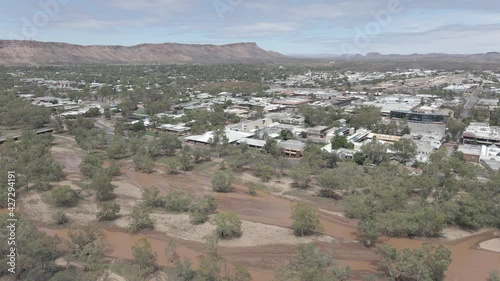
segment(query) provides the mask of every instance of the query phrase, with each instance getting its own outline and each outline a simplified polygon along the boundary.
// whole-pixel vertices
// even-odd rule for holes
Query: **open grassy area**
[[[194,169],[196,172],[207,175],[212,175],[215,171],[219,170],[220,162],[208,161],[197,164],[195,164]]]
[[[249,187],[252,187],[258,190],[259,190],[271,193],[274,192],[278,192],[281,191],[276,188],[272,187],[271,187],[265,184],[265,183],[252,182],[248,182],[245,184]]]

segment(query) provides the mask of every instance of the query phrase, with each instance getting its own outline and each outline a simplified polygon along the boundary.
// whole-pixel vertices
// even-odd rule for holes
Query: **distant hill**
[[[346,55],[336,58],[336,61],[346,67],[350,67],[354,69],[378,71],[385,70],[392,70],[395,68],[417,68],[454,70],[458,69],[469,70],[500,70],[500,53],[496,52],[491,52],[484,54],[446,54],[440,53],[422,54],[400,55],[395,54],[385,55],[378,53],[370,53],[365,56],[359,55]]]
[[[334,63],[337,69],[346,70],[371,71],[390,71],[399,68],[405,69],[410,68],[440,69],[453,70],[459,69],[466,70],[493,70],[500,71],[500,52],[490,52],[483,54],[448,54],[442,53],[420,54],[401,55],[397,54],[382,54],[373,52],[365,55],[356,54],[344,55],[328,54],[308,55],[294,54],[289,56],[304,63],[315,61],[326,66]]]
[[[112,46],[96,45],[86,46],[62,43],[42,42],[34,41],[0,40],[0,65],[64,65],[87,64],[152,64],[156,63],[167,64],[198,63],[215,63],[257,61],[262,62],[286,59],[284,55],[274,52],[263,50],[254,43],[239,43],[224,45],[202,45],[167,43],[163,44],[143,44],[135,46]]]
[[[393,54],[385,55],[378,53],[369,53],[365,56],[358,55],[352,56],[344,55],[340,57],[344,59],[365,60],[373,60],[396,61],[443,61],[443,62],[482,63],[500,62],[500,53],[496,52],[490,52],[485,54],[447,54],[441,53],[419,54],[403,55]]]
[[[483,63],[490,63],[495,60],[500,61],[500,52],[491,52],[484,54],[449,54],[441,53],[419,54],[402,55],[398,54],[389,54],[385,55],[377,52],[372,52],[365,55],[355,54],[344,55],[332,54],[293,54],[287,55],[293,58],[325,59],[349,60],[364,61],[378,61],[376,60],[385,61],[437,61],[462,62]]]

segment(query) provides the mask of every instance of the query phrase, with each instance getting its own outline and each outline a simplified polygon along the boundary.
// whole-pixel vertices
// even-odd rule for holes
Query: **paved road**
[[[472,110],[479,100],[479,94],[482,93],[483,89],[482,85],[475,90],[467,102],[464,107],[464,109],[461,115],[461,119],[465,119],[469,116],[470,112],[471,108]]]

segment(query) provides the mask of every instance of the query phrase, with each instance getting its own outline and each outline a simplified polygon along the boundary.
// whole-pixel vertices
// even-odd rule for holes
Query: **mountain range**
[[[262,49],[255,43],[238,43],[223,45],[166,43],[162,44],[144,44],[133,46],[121,46],[91,45],[87,46],[63,43],[14,40],[0,40],[0,65],[82,65],[89,64],[203,64],[249,62],[286,62],[307,63],[331,60],[345,64],[360,65],[364,63],[379,64],[378,66],[398,64],[409,67],[439,67],[446,64],[451,67],[467,66],[471,64],[476,65],[500,66],[500,53],[494,52],[483,54],[473,54],[469,55],[436,53],[432,54],[422,54],[400,55],[395,54],[385,55],[378,53],[369,53],[365,55],[336,55],[328,54],[306,55],[295,54],[286,56],[279,53]]]
[[[209,63],[237,62],[250,61],[271,61],[287,58],[279,53],[263,50],[255,43],[239,43],[223,45],[202,45],[167,43],[163,44],[144,44],[133,46],[114,46],[94,45],[86,46],[62,43],[10,40],[0,40],[0,65],[64,65],[87,64],[156,64]]]

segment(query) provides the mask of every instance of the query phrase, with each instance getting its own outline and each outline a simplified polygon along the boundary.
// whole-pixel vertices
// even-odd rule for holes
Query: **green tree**
[[[280,139],[285,141],[289,140],[294,139],[294,137],[293,132],[287,129],[280,131]]]
[[[337,150],[341,148],[354,149],[354,144],[348,141],[346,137],[344,136],[337,135],[331,139],[331,143],[332,147],[333,150]]]
[[[366,144],[361,147],[361,150],[367,157],[369,159],[375,164],[378,165],[388,160],[387,147],[383,144],[379,143],[375,138],[372,141]]]
[[[125,157],[127,154],[127,150],[128,146],[124,138],[119,135],[115,135],[108,148],[106,151],[109,158],[112,159],[119,159]]]
[[[196,276],[196,271],[192,268],[191,261],[187,258],[183,259],[185,260],[177,260],[175,263],[174,276],[178,279],[174,279],[174,280],[183,281],[191,281],[195,280]]]
[[[144,153],[138,153],[133,157],[133,161],[136,168],[136,169],[145,173],[153,173],[155,165],[152,157]]]
[[[62,207],[71,207],[76,205],[78,201],[78,197],[75,191],[70,188],[72,187],[66,186],[58,186],[51,190],[51,199],[53,203],[57,206]]]
[[[141,208],[135,207],[132,211],[131,218],[130,216],[131,221],[129,229],[131,232],[135,233],[145,229],[153,229],[154,227],[154,221],[150,218],[151,212],[152,211],[148,208]]]
[[[177,135],[169,133],[160,133],[159,137],[153,140],[150,145],[150,150],[151,156],[155,158],[159,156],[165,156],[167,155],[171,156],[175,154],[176,150],[182,148],[182,144]]]
[[[184,171],[188,171],[192,169],[193,167],[193,163],[191,155],[186,151],[184,150],[182,150],[180,154],[177,156],[177,160],[180,165],[181,169]]]
[[[77,129],[75,133],[75,139],[77,143],[80,147],[88,152],[90,152],[97,148],[105,146],[107,144],[106,135],[105,131],[101,129],[95,128],[90,129]]]
[[[205,281],[215,281],[219,280],[222,269],[226,264],[224,260],[218,253],[218,245],[217,247],[218,240],[217,236],[213,237],[210,237],[207,239],[204,247],[206,254],[200,257],[199,264],[199,268],[196,274],[195,280]]]
[[[276,277],[275,281],[344,281],[351,280],[351,271],[350,267],[340,267],[334,259],[329,254],[321,252],[318,249],[315,244],[309,243],[311,244],[299,244],[296,251],[289,264],[277,269],[275,273]]]
[[[307,203],[301,202],[296,204],[296,205],[292,207],[292,217],[291,217],[293,221],[292,225],[292,229],[294,230],[295,235],[300,236],[305,236],[322,231],[322,227],[317,214],[313,207]]]
[[[229,145],[229,140],[227,136],[226,135],[224,128],[223,127],[213,131],[212,136],[209,140],[209,144],[211,148],[212,152],[214,152],[218,157],[225,156],[227,153],[227,149]]]
[[[116,203],[103,203],[99,205],[98,206],[98,211],[96,214],[97,219],[100,221],[109,221],[113,220],[117,218],[120,211],[120,207],[121,206]]]
[[[326,170],[317,177],[316,179],[320,188],[319,195],[323,196],[324,197],[331,198],[336,196],[336,190],[340,190],[340,183],[338,178],[336,174],[331,171],[327,170]]]
[[[220,192],[225,193],[230,192],[231,188],[232,179],[232,175],[226,172],[221,171],[217,171],[212,178],[211,183],[212,185],[212,189],[216,192]]]
[[[64,124],[62,118],[59,116],[55,116],[52,120],[50,124],[51,127],[53,127],[56,133],[60,133],[64,131]]]
[[[302,164],[300,165],[292,167],[291,176],[294,181],[295,185],[299,188],[304,189],[308,188],[311,181],[311,175],[312,171],[306,166]]]
[[[235,265],[233,269],[227,275],[223,280],[226,281],[250,281],[252,280],[252,276],[251,275],[245,267],[240,265]]]
[[[104,170],[110,175],[114,177],[117,176],[121,175],[120,167],[118,163],[115,161],[111,161],[109,167]]]
[[[118,107],[122,113],[123,116],[128,116],[134,112],[137,108],[137,104],[133,101],[131,99],[127,99],[118,105]]]
[[[260,178],[263,182],[269,182],[272,178],[274,174],[274,169],[272,166],[260,163],[258,163],[254,165],[254,171],[256,176]]]
[[[487,281],[500,281],[500,273],[498,271],[494,271],[492,272],[491,272],[489,276]]]
[[[64,211],[62,210],[58,210],[54,216],[54,220],[57,225],[63,225],[68,223],[69,221],[69,220],[66,215]]]
[[[500,108],[496,108],[491,114],[490,119],[490,126],[500,126]]]
[[[264,149],[266,152],[274,157],[279,157],[282,153],[282,148],[279,147],[276,140],[269,138],[268,140],[267,138],[265,145],[264,144]]]
[[[457,140],[461,135],[461,134],[466,127],[467,125],[460,120],[459,119],[449,118],[448,121],[447,125],[448,131],[453,140]]]
[[[143,278],[149,276],[157,270],[156,262],[157,256],[155,252],[153,252],[151,245],[146,238],[142,238],[136,245],[132,246],[132,254],[133,254],[136,273]]]
[[[145,206],[152,208],[157,208],[164,207],[165,205],[165,198],[159,196],[160,192],[159,189],[155,187],[150,187],[152,188],[147,188],[143,189],[142,195],[144,202]]]
[[[208,150],[203,149],[196,147],[193,151],[193,157],[194,161],[196,164],[200,163],[204,161],[210,160],[210,154]]]
[[[398,280],[411,278],[411,280],[421,280],[440,281],[444,279],[444,274],[452,260],[451,259],[451,251],[442,245],[436,247],[429,244],[425,244],[419,249],[408,249],[398,250],[392,246],[383,244],[376,249],[378,253],[382,258],[379,264],[379,268],[387,274],[387,276],[395,280]]]
[[[170,212],[185,212],[189,211],[189,208],[193,200],[193,195],[191,194],[186,193],[182,191],[173,189],[167,195],[164,200],[165,201],[164,206],[165,209]]]
[[[103,164],[102,155],[100,154],[87,154],[85,156],[80,164],[80,171],[86,176],[90,178],[94,175],[102,168]]]
[[[112,184],[112,176],[107,173],[104,169],[99,169],[93,177],[90,186],[95,192],[97,201],[107,201],[115,198],[114,189],[117,187]]]
[[[73,251],[73,253],[77,255],[81,252],[88,246],[94,243],[103,237],[103,232],[99,228],[92,226],[85,226],[83,229],[75,231],[69,231],[69,238],[71,243],[71,247]]]
[[[214,219],[216,226],[216,233],[220,238],[229,239],[236,237],[240,237],[242,233],[241,230],[241,221],[236,213],[232,212],[223,212],[216,215]]]
[[[217,208],[217,203],[214,197],[210,195],[205,196],[196,200],[191,204],[189,209],[190,213],[191,223],[196,224],[201,224],[205,223],[208,219],[208,215],[214,212]]]
[[[381,116],[380,108],[373,106],[364,106],[358,108],[356,113],[351,116],[350,124],[357,129],[364,127],[371,130],[381,121]]]
[[[109,120],[110,118],[111,120],[112,114],[110,110],[109,107],[106,107],[104,110],[104,114],[105,118]]]
[[[137,136],[131,136],[128,140],[128,149],[130,152],[130,153],[135,155],[136,154],[140,152],[147,153],[145,152],[146,148],[145,139],[141,137]]]
[[[417,146],[412,140],[408,139],[401,139],[401,140],[395,143],[394,144],[392,148],[394,149],[395,153],[395,155],[401,158],[406,162],[417,154]]]
[[[369,247],[374,245],[379,236],[379,232],[376,223],[376,221],[372,219],[363,219],[358,222],[358,226],[357,229],[358,231],[361,235],[361,240],[364,245]]]

